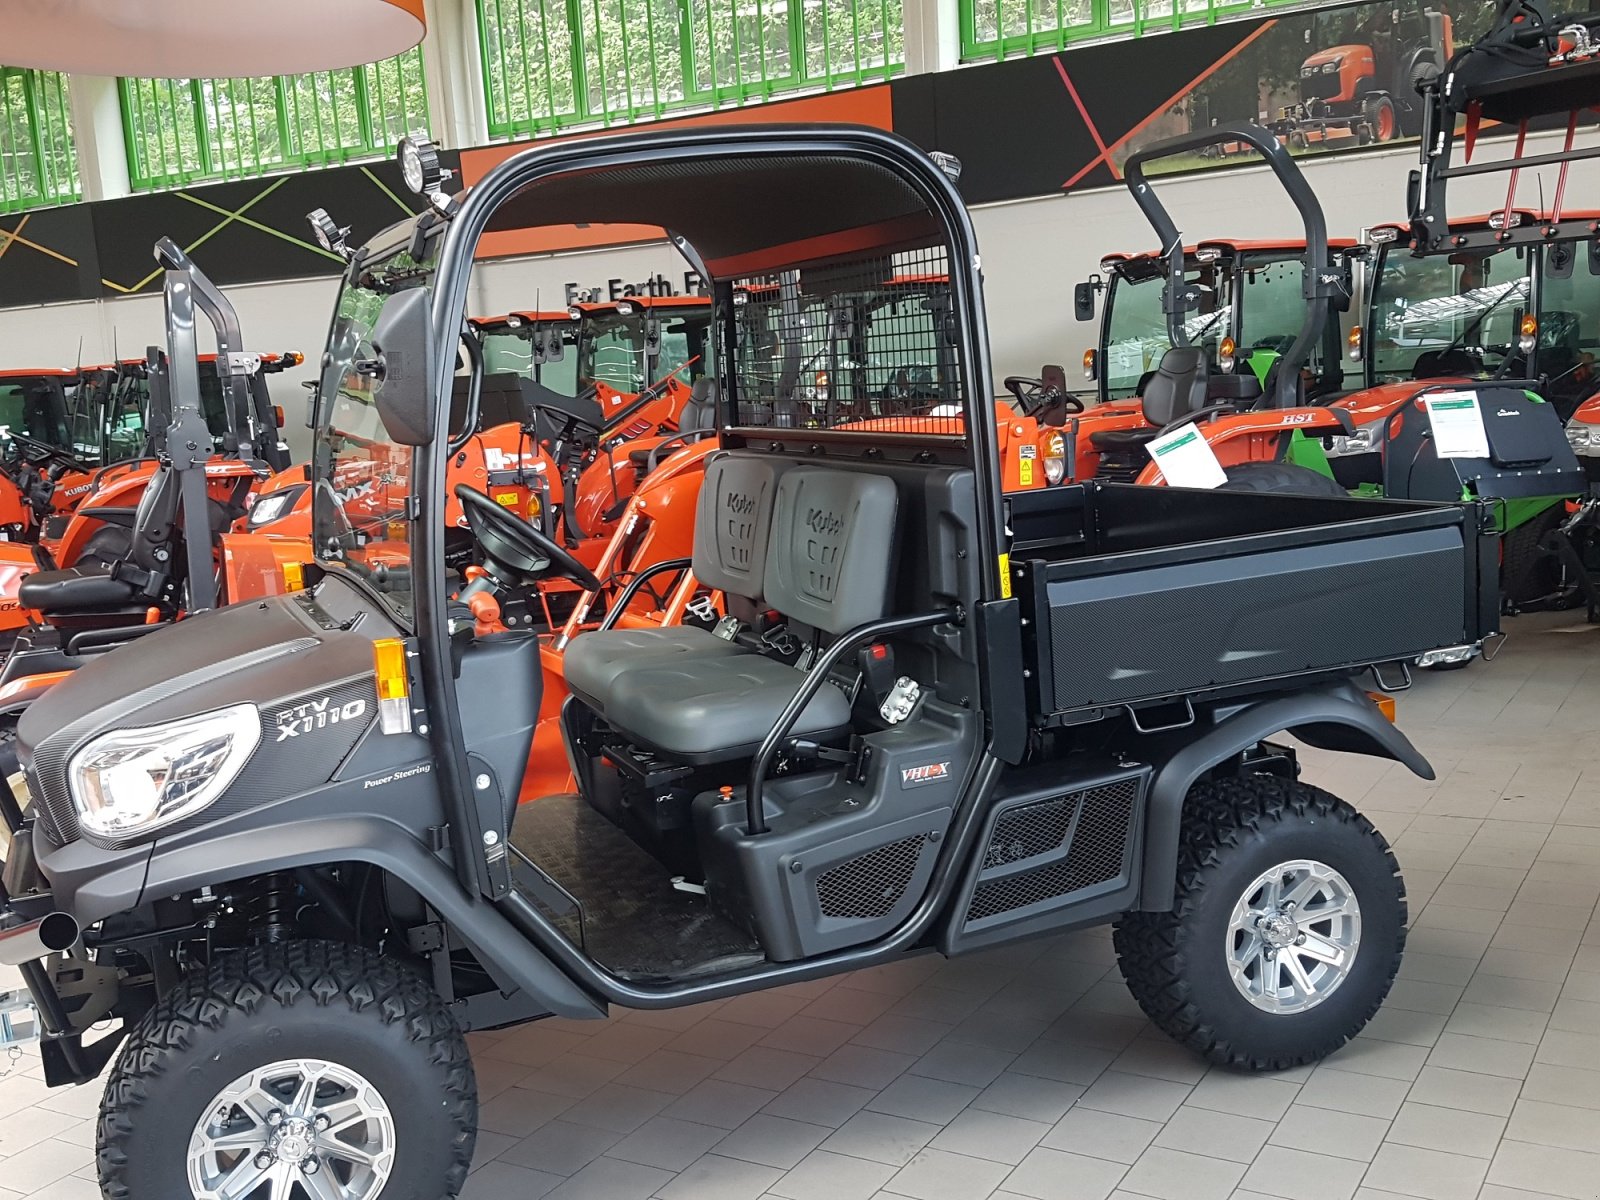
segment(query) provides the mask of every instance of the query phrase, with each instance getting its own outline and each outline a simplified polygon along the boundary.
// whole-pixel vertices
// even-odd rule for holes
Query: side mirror
[[[429,444],[436,436],[437,414],[432,399],[434,364],[429,295],[425,288],[411,288],[389,297],[369,336],[376,358],[355,366],[361,373],[373,377],[375,405],[386,432],[396,443],[415,446]]]
[[[1092,320],[1095,315],[1095,297],[1096,287],[1093,281],[1086,281],[1076,285],[1074,291],[1074,309],[1076,319],[1081,322]]]

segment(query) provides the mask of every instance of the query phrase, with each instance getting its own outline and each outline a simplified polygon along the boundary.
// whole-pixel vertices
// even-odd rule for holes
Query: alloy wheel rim
[[[360,1074],[337,1063],[313,1059],[289,1059],[265,1065],[239,1077],[218,1092],[204,1110],[191,1135],[188,1156],[188,1178],[196,1200],[375,1200],[392,1172],[396,1147],[393,1116],[383,1096]]]
[[[1244,890],[1230,914],[1226,951],[1230,977],[1241,995],[1256,1008],[1275,1015],[1306,1012],[1327,1000],[1349,976],[1357,955],[1361,934],[1360,905],[1351,885],[1340,872],[1316,860],[1299,859],[1283,862],[1259,874]]]

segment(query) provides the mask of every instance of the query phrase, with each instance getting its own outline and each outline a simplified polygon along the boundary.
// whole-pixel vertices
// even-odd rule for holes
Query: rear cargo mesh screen
[[[1114,880],[1123,874],[1139,788],[1138,779],[1126,779],[1091,789],[1024,805],[1002,814],[997,821],[982,863],[985,872],[1044,856],[1041,865],[990,879],[980,879],[969,905],[966,921],[973,923]]]
[[[751,426],[958,437],[964,433],[961,407],[964,397],[952,319],[947,256],[943,247],[932,247],[734,281],[735,331],[730,363],[739,425]]]

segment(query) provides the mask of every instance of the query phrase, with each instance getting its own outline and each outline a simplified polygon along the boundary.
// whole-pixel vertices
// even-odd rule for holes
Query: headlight
[[[1047,484],[1052,486],[1061,483],[1066,475],[1065,438],[1060,432],[1051,432],[1044,440],[1042,447],[1044,468]]]
[[[149,728],[110,732],[95,739],[71,757],[68,773],[71,793],[82,829],[93,836],[120,839],[147,834],[205,809],[231,784],[260,741],[260,717],[254,704],[243,704]]]
[[[1375,452],[1378,425],[1375,423],[1359,427],[1350,435],[1338,435],[1331,438],[1329,446],[1326,452],[1329,457],[1335,457]]]
[[[1600,455],[1600,429],[1584,423],[1574,421],[1565,426],[1565,433],[1571,447],[1576,453],[1586,455]]]
[[[1342,59],[1340,60],[1334,60],[1324,63],[1321,68],[1322,74],[1333,74],[1338,72],[1342,64]]]
[[[294,506],[300,495],[306,489],[302,487],[285,489],[259,498],[249,510],[248,525],[252,529],[274,522],[287,514]]]

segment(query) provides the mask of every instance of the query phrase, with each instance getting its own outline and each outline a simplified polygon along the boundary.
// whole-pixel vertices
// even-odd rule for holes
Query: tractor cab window
[[[1107,399],[1123,399],[1137,396],[1144,374],[1155,369],[1171,344],[1166,316],[1162,307],[1163,273],[1133,275],[1118,273],[1114,275],[1106,306],[1106,340],[1103,367]],[[1213,264],[1191,266],[1185,273],[1186,283],[1200,287],[1200,306],[1185,316],[1185,331],[1191,344],[1204,346],[1215,371],[1218,345],[1231,330],[1232,306],[1224,273],[1216,270]]]
[[[577,395],[578,359],[576,327],[553,327],[534,325],[516,329],[500,328],[484,334],[482,341],[485,370],[486,374],[513,373],[534,381],[563,396]],[[558,357],[551,354],[552,347],[560,353]],[[540,346],[545,347],[542,355],[537,351]]]
[[[1547,382],[1547,400],[1556,405],[1565,417],[1600,387],[1595,361],[1600,352],[1600,265],[1588,252],[1587,243],[1565,243],[1545,247],[1540,299],[1537,371]]]
[[[1240,309],[1239,357],[1263,381],[1275,360],[1290,349],[1300,332],[1307,306],[1303,294],[1303,260],[1297,256],[1248,263],[1240,269],[1237,299]],[[1323,386],[1334,386],[1342,376],[1337,313],[1330,313],[1331,336],[1323,336],[1313,345],[1304,368],[1308,392]]]
[[[68,423],[64,390],[60,379],[48,376],[8,378],[0,382],[0,435],[13,430],[35,440],[65,448],[72,444]]]
[[[320,563],[348,570],[377,591],[400,619],[409,623],[413,611],[408,500],[414,450],[391,440],[377,411],[376,398],[383,384],[369,364],[377,355],[370,337],[386,305],[404,292],[431,284],[432,266],[416,263],[403,251],[364,264],[359,282],[346,279],[339,297],[320,386],[319,424],[311,469],[313,488],[313,545]]]
[[[891,295],[867,306],[867,354],[864,366],[864,389],[871,398],[898,400],[931,400],[943,395],[948,366],[941,349],[943,298],[940,294],[915,291]]]
[[[202,413],[212,437],[215,449],[221,449],[224,437],[230,432],[223,384],[214,361],[202,361],[199,374]]]
[[[119,378],[114,386],[105,417],[107,433],[107,461],[112,462],[139,457],[143,454],[146,441],[145,419],[148,403],[148,383],[141,374],[130,373]]]
[[[647,385],[647,351],[638,317],[604,313],[587,316],[578,369],[578,386],[582,391],[600,382],[619,392],[635,395]]]
[[[657,380],[678,371],[686,384],[708,372],[706,351],[709,331],[708,318],[688,315],[664,317],[660,322],[660,336],[659,359],[655,374]]]
[[[1391,252],[1386,246],[1371,299],[1371,358],[1374,383],[1450,377],[1493,375],[1516,350],[1519,324],[1530,303],[1528,258],[1523,247],[1508,247],[1487,252],[1413,257],[1407,251]]]
[[[70,448],[73,454],[85,463],[97,464],[101,462],[103,432],[102,415],[109,403],[116,380],[115,372],[97,370],[87,374],[78,385],[68,391],[66,402],[66,415]]]

